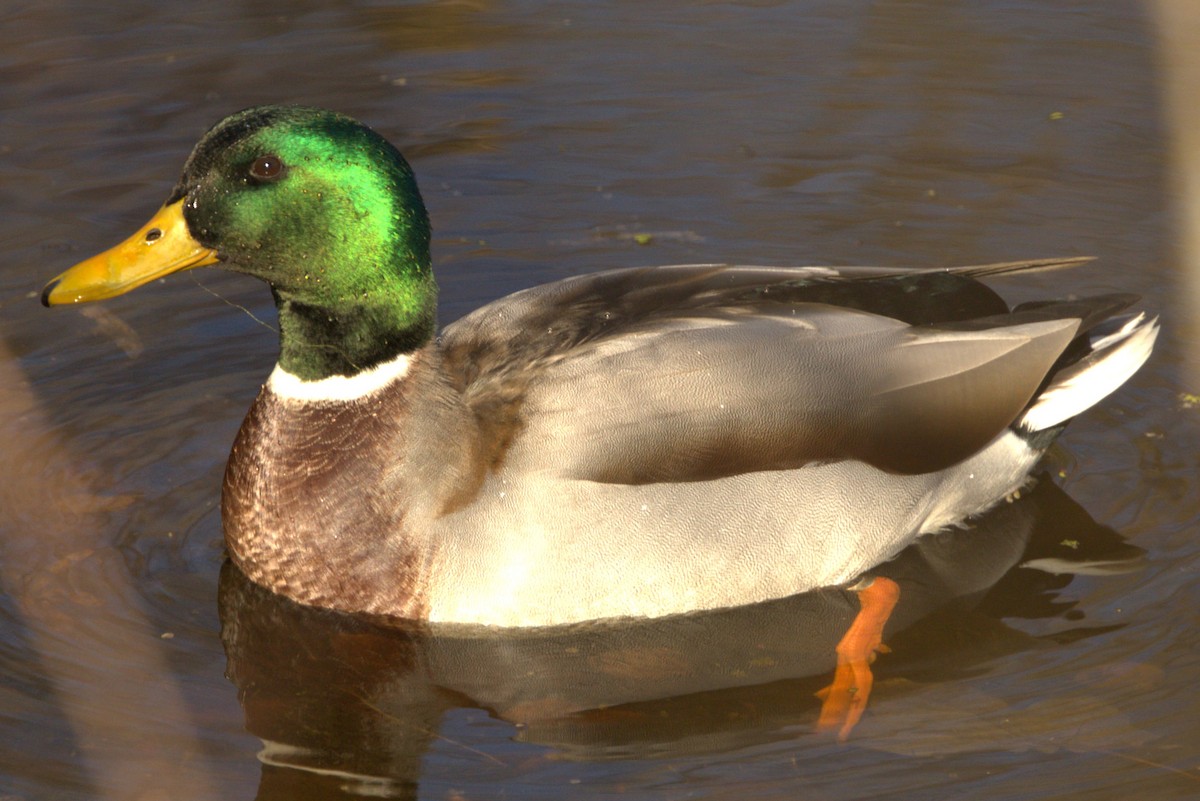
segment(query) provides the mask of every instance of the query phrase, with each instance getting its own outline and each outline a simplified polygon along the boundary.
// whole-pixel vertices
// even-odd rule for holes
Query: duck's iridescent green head
[[[49,284],[42,296],[47,305],[99,299],[120,294],[167,273],[211,263],[261,278],[271,286],[280,312],[281,367],[305,380],[355,373],[425,344],[433,335],[436,289],[430,269],[428,217],[411,171],[401,154],[379,135],[347,117],[319,109],[266,106],[235,113],[212,128],[196,146],[168,202],[150,222],[126,242],[67,271]]]

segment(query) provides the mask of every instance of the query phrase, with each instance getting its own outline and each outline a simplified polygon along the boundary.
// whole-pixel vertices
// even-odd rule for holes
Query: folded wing
[[[628,484],[704,480],[751,471],[788,469],[815,462],[856,458],[891,472],[916,473],[943,469],[973,454],[1018,420],[1083,326],[1130,302],[1125,296],[1034,307],[1012,313],[993,292],[966,275],[947,271],[916,273],[700,266],[648,271],[625,270],[561,282],[487,306],[446,330],[443,341],[449,370],[477,418],[495,467],[509,459],[583,480]]]

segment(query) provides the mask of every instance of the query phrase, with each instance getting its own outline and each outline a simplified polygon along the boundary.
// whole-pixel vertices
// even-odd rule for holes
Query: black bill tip
[[[52,305],[49,298],[50,295],[53,291],[60,283],[60,279],[54,279],[46,285],[42,292],[40,297],[42,305],[49,308]]]

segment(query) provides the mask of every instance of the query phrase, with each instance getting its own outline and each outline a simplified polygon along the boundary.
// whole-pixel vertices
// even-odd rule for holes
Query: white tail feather
[[[1099,402],[1126,382],[1148,359],[1159,331],[1158,317],[1146,321],[1144,314],[1138,314],[1127,321],[1115,332],[1105,334],[1092,342],[1093,352],[1083,369],[1065,371],[1053,379],[1019,420],[1019,425],[1031,431],[1044,430],[1072,418]]]

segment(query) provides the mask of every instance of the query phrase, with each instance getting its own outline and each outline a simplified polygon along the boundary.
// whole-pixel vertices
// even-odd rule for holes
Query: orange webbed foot
[[[882,642],[883,629],[899,598],[900,590],[895,582],[887,578],[877,577],[857,592],[860,604],[860,610],[836,649],[838,659],[832,683],[816,694],[824,702],[815,728],[822,733],[837,730],[839,741],[844,742],[865,711],[873,682],[870,666],[878,654],[890,651]]]

